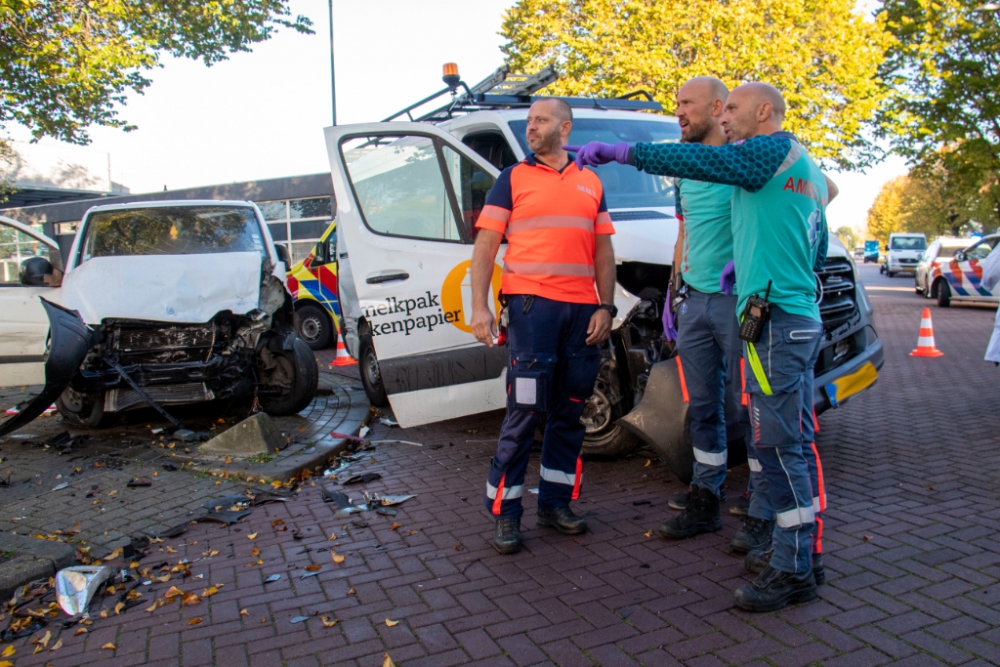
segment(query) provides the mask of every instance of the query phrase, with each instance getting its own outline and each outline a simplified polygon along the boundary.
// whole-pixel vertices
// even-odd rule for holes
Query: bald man
[[[814,495],[804,451],[811,431],[803,425],[812,418],[813,369],[824,332],[817,305],[819,299],[814,271],[825,262],[827,235],[825,211],[830,195],[826,178],[796,138],[782,129],[786,107],[780,91],[766,83],[748,83],[730,92],[721,123],[731,143],[723,146],[696,144],[589,144],[577,152],[578,163],[597,166],[614,160],[649,173],[734,185],[732,222],[738,317],[747,325],[757,322],[753,331],[741,331],[747,368],[746,379],[752,431],[748,454],[757,458],[776,519],[769,562],[754,581],[736,590],[736,604],[747,611],[773,611],[792,603],[809,601],[818,597],[813,567]]]

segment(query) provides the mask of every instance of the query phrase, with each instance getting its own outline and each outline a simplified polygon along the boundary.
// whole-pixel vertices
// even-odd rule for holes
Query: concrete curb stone
[[[12,552],[15,556],[10,560],[0,564],[0,599],[9,599],[17,589],[31,581],[52,576],[59,570],[71,566],[75,563],[75,551],[73,547],[65,543],[23,536],[0,531],[0,552]]]

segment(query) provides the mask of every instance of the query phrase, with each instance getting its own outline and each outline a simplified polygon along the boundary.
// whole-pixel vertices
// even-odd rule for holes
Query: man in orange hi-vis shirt
[[[582,480],[581,448],[586,431],[580,420],[587,400],[592,395],[601,360],[600,346],[609,338],[614,309],[615,262],[610,236],[614,231],[600,181],[593,170],[579,168],[562,146],[568,141],[572,125],[572,109],[562,100],[547,97],[531,104],[527,121],[526,140],[533,153],[517,164],[503,171],[491,190],[476,226],[478,230],[472,265],[473,293],[473,333],[480,342],[492,347],[497,324],[488,306],[493,264],[503,236],[508,242],[502,279],[510,359],[507,371],[507,413],[488,477],[484,502],[496,521],[493,544],[500,553],[514,553],[521,549],[520,525],[523,484],[534,435],[541,412],[547,413],[542,451],[536,523],[569,535],[586,532],[586,521],[569,510],[570,501],[579,497]]]

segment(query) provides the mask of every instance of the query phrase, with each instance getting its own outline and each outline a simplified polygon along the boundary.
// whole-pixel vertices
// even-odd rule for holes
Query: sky
[[[136,193],[324,172],[329,170],[322,129],[331,124],[329,9],[327,0],[291,0],[292,13],[306,15],[314,22],[314,36],[283,30],[271,39],[210,68],[197,61],[164,58],[164,66],[147,75],[154,81],[143,95],[130,95],[121,115],[139,129],[129,133],[110,128],[93,128],[91,149],[110,154],[111,178]],[[457,62],[464,80],[472,86],[503,64],[500,30],[503,12],[514,0],[370,0],[363,2],[333,0],[338,124],[375,122],[442,88],[441,67],[444,62]],[[907,171],[902,159],[892,158],[864,173],[830,173],[842,192],[827,211],[829,226],[864,228],[867,211],[883,183]],[[25,130],[12,126],[7,129],[13,139],[29,139]],[[59,143],[43,139],[45,146]]]

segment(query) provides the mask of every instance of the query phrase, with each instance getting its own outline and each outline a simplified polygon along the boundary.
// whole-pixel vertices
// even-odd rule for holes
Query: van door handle
[[[366,283],[371,284],[379,284],[392,281],[403,281],[409,279],[409,274],[404,272],[397,272],[399,273],[382,274],[366,278]]]

